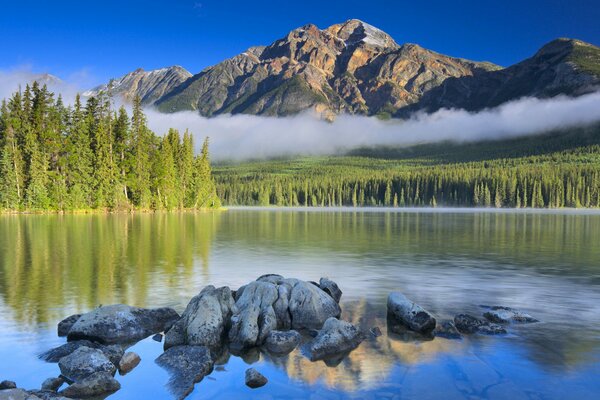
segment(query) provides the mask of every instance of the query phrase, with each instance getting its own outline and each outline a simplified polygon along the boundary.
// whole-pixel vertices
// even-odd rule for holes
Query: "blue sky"
[[[600,45],[600,4],[599,0],[441,1],[320,0],[286,1],[175,0],[117,1],[2,1],[0,11],[0,69],[30,68],[35,72],[49,72],[66,79],[80,78],[96,83],[122,75],[138,67],[151,69],[178,64],[195,73],[251,46],[270,43],[298,26],[313,23],[322,28],[352,18],[361,19],[387,32],[400,43],[411,42],[445,54],[508,65],[527,57],[545,43],[557,37],[573,37]]]

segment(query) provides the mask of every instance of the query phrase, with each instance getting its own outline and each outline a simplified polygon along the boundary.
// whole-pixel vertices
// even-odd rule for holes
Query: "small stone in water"
[[[50,391],[55,392],[61,387],[64,382],[64,380],[61,376],[56,378],[49,378],[44,381],[41,386],[41,390],[46,391]]]
[[[162,342],[163,338],[163,335],[159,333],[155,334],[152,338],[154,340],[158,342]]]
[[[245,382],[248,387],[253,388],[258,388],[264,386],[268,382],[267,378],[263,376],[263,375],[253,368],[249,368],[245,374]]]
[[[13,381],[5,380],[1,382],[0,383],[0,390],[10,389],[14,389],[17,387],[15,382]]]

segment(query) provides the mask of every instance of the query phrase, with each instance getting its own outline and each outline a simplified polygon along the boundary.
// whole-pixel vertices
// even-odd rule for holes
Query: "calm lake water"
[[[56,323],[69,314],[88,311],[100,304],[123,303],[146,307],[171,306],[182,312],[190,298],[208,284],[235,288],[267,272],[314,281],[325,275],[336,281],[343,291],[343,318],[366,327],[379,326],[385,335],[367,340],[336,368],[308,361],[299,350],[278,359],[257,353],[243,359],[232,356],[199,384],[189,399],[600,399],[600,213],[489,212],[462,210],[374,210],[232,209],[225,212],[199,214],[20,216],[0,216],[0,379],[10,379],[26,389],[38,388],[44,379],[59,375],[58,366],[37,360],[37,354],[65,342],[56,336]],[[436,339],[429,341],[404,340],[386,332],[385,303],[388,292],[399,290],[441,318],[450,318],[461,311],[481,315],[480,304],[503,305],[522,309],[542,321],[536,324],[510,326],[507,336],[474,336],[459,340]],[[163,345],[148,338],[131,348],[142,356],[142,363],[131,373],[119,379],[123,388],[109,399],[168,399],[167,374],[154,363]],[[264,388],[252,390],[244,386],[244,372],[250,363],[270,380]]]

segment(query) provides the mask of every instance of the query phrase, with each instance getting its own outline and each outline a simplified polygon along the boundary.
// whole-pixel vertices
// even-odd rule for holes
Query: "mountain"
[[[472,111],[480,110],[484,108],[497,106],[505,102],[526,96],[530,97],[545,98],[563,94],[576,96],[597,90],[600,85],[600,48],[578,40],[568,39],[557,39],[545,45],[532,57],[505,69],[486,72],[473,76],[450,78],[437,87],[427,92],[417,104],[400,111],[398,115],[406,115],[416,110],[431,112],[443,108],[460,108]]]
[[[490,63],[480,63],[442,55],[413,44],[398,45],[388,34],[359,20],[351,20],[322,30],[311,24],[297,29],[266,47],[254,47],[239,55],[206,69],[157,101],[156,106],[162,111],[198,110],[204,116],[226,113],[241,113],[278,116],[294,114],[310,108],[326,114],[344,112],[369,115],[395,111],[407,105],[417,102],[425,92],[439,85],[449,77],[471,76],[500,68]]]
[[[268,46],[253,47],[238,55],[206,69],[193,76],[181,67],[174,67],[148,72],[137,70],[113,82],[113,92],[129,100],[140,94],[145,105],[154,105],[162,112],[196,111],[205,116],[240,113],[271,116],[285,116],[312,109],[328,118],[340,113],[405,117],[416,111],[431,112],[444,107],[479,110],[526,96],[545,98],[560,94],[577,95],[592,91],[600,85],[600,48],[578,40],[558,39],[545,45],[531,58],[505,68],[486,62],[476,62],[440,54],[413,44],[398,44],[386,33],[362,21],[354,19],[322,29],[310,24],[294,30]],[[88,93],[106,89],[106,85]]]
[[[121,98],[126,101],[132,101],[136,95],[140,96],[143,105],[150,105],[163,96],[171,91],[193,75],[180,66],[173,66],[171,67],[148,71],[145,71],[140,68],[126,75],[84,93],[82,94],[87,97],[95,95],[102,91],[106,91],[111,90],[113,96]]]

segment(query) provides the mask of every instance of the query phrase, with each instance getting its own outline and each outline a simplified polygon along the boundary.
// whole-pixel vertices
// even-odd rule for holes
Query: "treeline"
[[[212,177],[208,151],[208,139],[204,143],[201,153],[195,157],[192,135],[186,131],[182,137],[177,130],[172,129],[163,137],[157,136],[148,128],[139,98],[135,99],[131,117],[123,107],[114,110],[111,99],[106,93],[88,98],[84,106],[78,95],[73,106],[67,106],[44,87],[35,82],[2,102],[0,109],[0,211],[55,211],[101,209],[114,210],[137,209],[176,209],[220,207]]]
[[[302,160],[286,164],[279,162],[221,167],[215,170],[218,194],[226,205],[327,206],[355,206],[424,207],[430,206],[535,208],[588,207],[600,207],[600,146],[592,145],[577,150],[560,152],[545,156],[532,156],[513,159],[502,159],[474,162],[433,165],[427,160],[406,162],[356,157],[335,157],[318,160]]]

